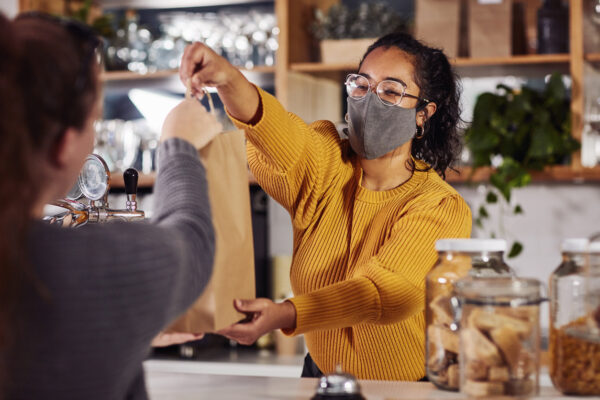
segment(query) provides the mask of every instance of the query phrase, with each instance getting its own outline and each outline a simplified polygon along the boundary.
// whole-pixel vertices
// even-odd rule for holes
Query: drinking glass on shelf
[[[102,156],[107,163],[110,171],[124,171],[128,168],[132,167],[137,158],[140,145],[140,137],[135,133],[132,121],[114,120],[105,120],[95,124],[96,134],[96,142],[94,152]]]

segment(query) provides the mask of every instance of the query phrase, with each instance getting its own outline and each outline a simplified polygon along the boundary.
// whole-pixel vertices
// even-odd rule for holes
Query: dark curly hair
[[[462,122],[460,117],[461,111],[459,102],[460,96],[460,87],[457,76],[452,69],[447,57],[440,49],[429,47],[419,41],[407,33],[391,33],[380,38],[367,49],[360,63],[361,66],[367,56],[374,50],[381,47],[388,48],[395,47],[414,57],[414,65],[415,73],[414,80],[420,89],[419,97],[427,99],[437,105],[437,110],[432,116],[428,118],[423,128],[423,137],[419,139],[413,139],[411,148],[412,156],[425,162],[445,179],[446,168],[450,168],[460,153],[462,146],[462,142],[459,132],[459,126]],[[416,169],[413,162],[410,168]],[[420,104],[420,108],[424,108],[424,104]]]

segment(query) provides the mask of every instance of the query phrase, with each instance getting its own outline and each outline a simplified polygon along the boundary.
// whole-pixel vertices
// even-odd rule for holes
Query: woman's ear
[[[426,121],[435,113],[437,109],[437,105],[433,102],[429,102],[425,107],[416,113],[416,122],[417,126],[423,127]]]
[[[83,132],[71,127],[65,130],[52,147],[48,155],[48,161],[53,168],[60,169],[71,168],[71,166],[76,165],[80,166],[87,155],[93,151],[93,146],[94,134],[86,131]]]

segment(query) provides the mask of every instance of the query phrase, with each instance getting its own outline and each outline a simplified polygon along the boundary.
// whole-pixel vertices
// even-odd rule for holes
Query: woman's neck
[[[412,175],[412,171],[409,166],[410,154],[410,146],[406,150],[403,145],[402,147],[391,152],[377,159],[371,160],[360,158],[360,163],[362,170],[362,181],[361,186],[367,189],[375,191],[383,191],[393,189],[401,185],[410,179]]]

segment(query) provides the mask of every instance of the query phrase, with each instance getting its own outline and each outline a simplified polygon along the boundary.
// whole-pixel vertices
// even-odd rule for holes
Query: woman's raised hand
[[[216,53],[209,47],[202,43],[196,42],[186,47],[183,55],[179,72],[180,78],[186,86],[189,78],[191,79],[192,91],[192,95],[196,95],[201,93],[202,87],[207,86],[214,87],[221,90],[224,86],[231,85],[241,74],[237,68],[232,65],[224,58]]]
[[[200,94],[203,87],[207,86],[216,88],[222,101],[226,108],[233,117],[245,122],[252,120],[259,107],[259,96],[256,89],[244,76],[239,69],[234,66],[207,46],[201,43],[194,43],[186,47],[183,55],[179,72],[182,81],[186,87],[189,79],[191,83],[192,96]]]
[[[183,139],[188,141],[198,149],[202,148],[212,141],[223,129],[222,125],[218,122],[215,116],[211,114],[195,99],[191,98],[184,100],[169,112],[162,127],[161,141],[175,137]]]

